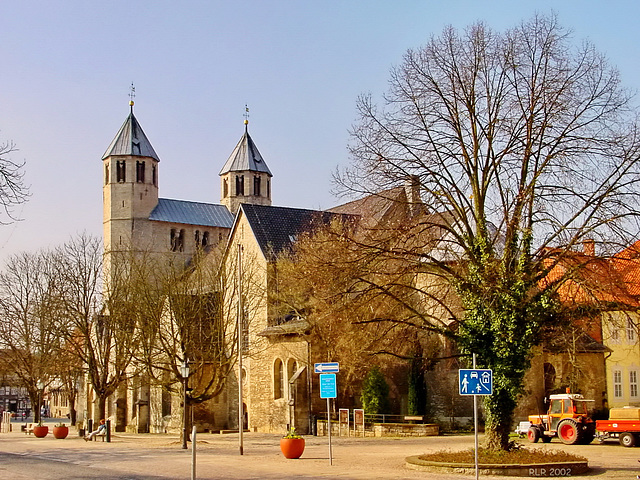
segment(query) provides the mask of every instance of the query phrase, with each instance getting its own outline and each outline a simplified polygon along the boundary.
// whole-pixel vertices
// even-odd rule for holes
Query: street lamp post
[[[43,394],[42,391],[44,388],[44,383],[40,380],[39,379],[37,383],[38,397],[38,403],[36,407],[36,411],[34,413],[34,419],[35,421],[36,417],[39,424],[42,420],[41,413],[41,408],[42,398]]]
[[[183,402],[183,431],[182,448],[187,450],[187,426],[188,422],[187,411],[187,396],[188,378],[190,371],[187,358],[185,357],[184,361],[181,367],[181,372],[183,379],[184,384],[183,388],[184,392]]]

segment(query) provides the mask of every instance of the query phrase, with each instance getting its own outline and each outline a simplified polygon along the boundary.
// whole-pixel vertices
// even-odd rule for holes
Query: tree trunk
[[[39,395],[38,393],[33,394],[32,392],[29,392],[29,395],[30,403],[32,407],[33,419],[35,423],[36,423],[40,422],[41,418],[40,414]]]
[[[77,417],[76,404],[75,397],[70,397],[69,400],[69,417],[71,426],[75,426],[76,424]]]
[[[511,428],[513,413],[516,407],[516,403],[507,389],[499,388],[494,388],[494,395],[485,399],[485,405],[486,421],[485,425],[486,439],[486,448],[493,450],[499,450],[508,451],[511,447],[511,443],[509,439]]]
[[[94,420],[98,422],[102,419],[106,419],[106,403],[108,395],[100,395],[98,398],[98,417],[96,418],[94,414]]]

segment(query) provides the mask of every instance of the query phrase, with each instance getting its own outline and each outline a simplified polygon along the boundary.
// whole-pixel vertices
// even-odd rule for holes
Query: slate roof
[[[132,110],[107,149],[102,158],[103,159],[113,155],[126,155],[150,157],[160,162],[160,160],[137,120]]]
[[[264,160],[250,136],[247,129],[241,138],[230,156],[218,175],[223,175],[231,171],[250,171],[267,173],[270,177],[272,175]]]
[[[284,250],[289,249],[301,233],[308,231],[318,222],[326,224],[333,218],[340,216],[329,212],[283,207],[268,206],[249,204],[241,204],[241,209],[250,225],[257,242],[266,258],[272,259]]]
[[[160,198],[157,205],[151,213],[149,219],[156,221],[215,227],[232,228],[234,217],[224,205],[203,203]]]

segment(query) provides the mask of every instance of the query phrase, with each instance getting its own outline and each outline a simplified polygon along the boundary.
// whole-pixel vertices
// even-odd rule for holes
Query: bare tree
[[[4,350],[1,360],[12,374],[27,391],[34,411],[34,419],[40,422],[40,403],[43,391],[54,377],[58,363],[58,354],[61,349],[60,339],[55,333],[55,321],[60,312],[60,300],[57,296],[52,268],[51,255],[45,252],[34,253],[22,253],[10,257],[4,269],[0,274],[0,344]]]
[[[639,134],[630,94],[621,87],[618,73],[587,41],[574,48],[569,35],[553,17],[537,16],[502,34],[482,24],[473,25],[461,33],[450,27],[419,49],[406,52],[402,63],[391,72],[390,89],[379,108],[369,95],[358,100],[359,120],[352,132],[353,167],[336,175],[337,187],[352,193],[373,193],[412,178],[421,188],[424,211],[409,227],[389,234],[390,243],[368,243],[365,248],[393,258],[409,259],[419,271],[454,290],[461,308],[451,308],[449,295],[441,296],[417,284],[428,285],[426,279],[411,286],[419,297],[439,304],[446,317],[439,319],[417,309],[398,321],[450,335],[466,355],[477,354],[479,366],[494,369],[494,394],[486,400],[488,447],[508,450],[511,419],[533,346],[540,341],[540,327],[557,312],[556,291],[576,270],[568,267],[552,279],[547,273],[564,262],[586,239],[595,239],[606,254],[628,244],[638,231]],[[386,283],[371,281],[367,287],[403,304],[405,299],[392,295]],[[428,234],[438,228],[439,235]]]
[[[219,395],[225,387],[238,359],[237,285],[232,266],[229,273],[223,266],[224,253],[221,247],[197,253],[187,268],[177,265],[165,256],[137,254],[126,261],[136,281],[132,285],[131,291],[140,310],[140,340],[135,360],[143,366],[150,379],[166,391],[186,399],[188,408],[205,402]],[[254,272],[249,265],[243,277],[245,284],[245,314],[248,319],[256,308],[256,298],[264,299],[264,291],[258,296],[250,282]],[[181,367],[186,360],[189,366],[189,377],[184,379]],[[190,386],[185,396],[183,389],[186,382]],[[245,350],[244,355],[251,354]]]
[[[102,246],[100,240],[83,233],[56,250],[56,261],[59,295],[63,300],[63,314],[59,319],[57,332],[65,339],[66,345],[84,365],[91,385],[97,396],[98,404],[96,419],[105,417],[107,400],[127,377],[137,342],[138,311],[135,306],[130,273],[126,268],[115,272],[108,287],[103,292],[102,275]]]
[[[389,297],[365,286],[370,281],[388,284],[390,294],[403,297],[407,294],[405,270],[391,263],[387,257],[371,255],[358,245],[343,240],[349,236],[353,226],[337,216],[334,222],[326,225],[317,225],[306,233],[299,236],[290,253],[282,252],[274,264],[273,273],[274,287],[270,292],[269,303],[272,307],[273,323],[299,318],[306,320],[310,327],[310,340],[315,351],[322,355],[317,361],[339,361],[341,365],[341,398],[358,399],[361,380],[373,365],[377,365],[387,374],[402,364],[407,370],[418,341],[414,330],[398,322],[388,322],[383,320],[407,317],[408,298],[403,302],[388,302]]]
[[[17,163],[9,159],[10,154],[17,150],[15,146],[12,142],[0,143],[0,203],[8,220],[0,220],[0,224],[7,224],[18,219],[14,217],[12,208],[16,205],[24,203],[27,199],[29,194],[28,189],[24,184],[23,178],[24,174],[23,170],[25,163]]]

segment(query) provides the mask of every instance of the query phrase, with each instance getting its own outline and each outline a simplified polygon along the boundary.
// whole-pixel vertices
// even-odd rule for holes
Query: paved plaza
[[[472,435],[413,438],[358,438],[332,437],[333,466],[329,461],[328,437],[306,437],[306,449],[301,459],[286,460],[279,451],[279,439],[277,435],[244,433],[244,455],[239,455],[238,434],[198,434],[196,453],[196,479],[350,479],[354,480],[387,479],[415,479],[444,480],[475,477],[450,474],[414,471],[407,469],[404,461],[407,456],[445,449],[455,450],[473,447],[474,440]],[[51,434],[41,439],[19,432],[19,424],[13,424],[14,432],[0,434],[0,478],[13,480],[32,479],[107,479],[154,480],[167,479],[186,480],[191,478],[191,450],[183,450],[177,435],[131,434],[115,433],[111,442],[86,442],[74,432],[63,440],[56,440]],[[607,479],[635,479],[640,470],[640,448],[623,448],[615,442],[582,446],[565,446],[555,441],[550,444],[535,446],[541,449],[560,449],[586,456],[592,469],[588,474],[572,478]],[[498,479],[506,477],[483,476],[483,479]]]

